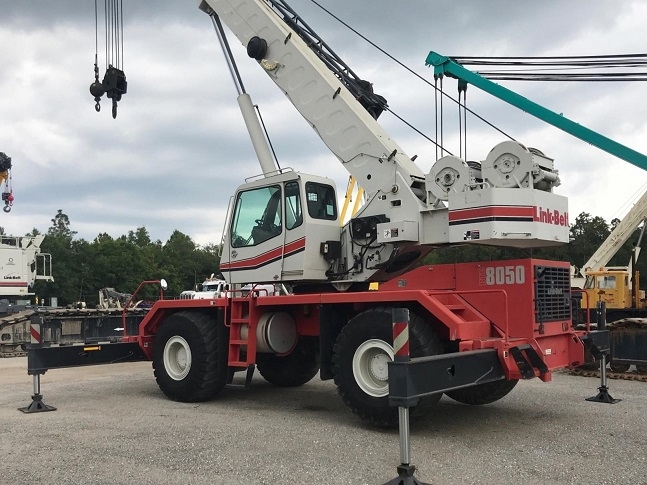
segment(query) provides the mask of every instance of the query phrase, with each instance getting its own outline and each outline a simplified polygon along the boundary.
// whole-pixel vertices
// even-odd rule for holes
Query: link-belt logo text
[[[545,223],[554,225],[559,226],[569,227],[568,212],[562,212],[558,210],[552,210],[548,208],[545,209],[541,207],[534,206],[533,220],[536,222]]]

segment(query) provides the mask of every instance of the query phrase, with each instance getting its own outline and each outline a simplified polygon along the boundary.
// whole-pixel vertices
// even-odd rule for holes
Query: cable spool
[[[491,150],[486,159],[482,164],[482,178],[495,187],[512,188],[533,188],[545,191],[551,191],[553,187],[560,184],[558,172],[553,169],[553,160],[547,157],[539,150],[532,148],[527,148],[523,145],[515,141],[507,141],[498,144]]]
[[[441,158],[433,165],[429,173],[426,177],[426,188],[436,200],[447,200],[449,191],[462,192],[469,190],[469,186],[475,182],[475,174],[470,166],[465,161],[458,157],[449,155]],[[479,162],[469,162],[473,164]],[[480,169],[478,174],[480,178]]]

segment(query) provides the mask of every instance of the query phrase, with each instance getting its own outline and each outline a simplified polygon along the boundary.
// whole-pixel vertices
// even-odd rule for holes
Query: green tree
[[[99,290],[105,287],[111,287],[122,293],[133,293],[142,281],[164,278],[168,281],[171,295],[193,287],[211,274],[218,272],[219,256],[219,246],[211,244],[200,248],[189,236],[175,230],[164,244],[160,241],[152,241],[149,232],[142,226],[116,238],[105,232],[99,234],[91,241],[76,238],[70,219],[62,210],[58,210],[41,246],[42,252],[52,254],[52,273],[55,279],[54,283],[37,282],[35,292],[41,298],[57,297],[61,306],[84,300],[90,308],[97,304]],[[138,298],[155,298],[158,294],[156,288],[146,286]],[[40,234],[40,230],[33,228],[31,235]]]
[[[570,229],[570,235],[571,241],[569,245],[568,252],[569,259],[572,264],[580,268],[585,264],[610,234],[610,229],[608,223],[602,218],[598,216],[593,217],[589,213],[583,212],[577,216]]]
[[[35,285],[35,293],[42,298],[58,297],[59,304],[66,305],[78,300],[82,272],[80,271],[79,262],[75,257],[75,251],[73,247],[73,238],[76,232],[71,230],[69,217],[59,209],[51,221],[52,223],[41,246],[41,252],[50,254],[52,258],[52,273],[54,277],[54,282],[47,283],[39,282]]]
[[[52,224],[48,231],[48,235],[53,236],[66,238],[71,241],[74,236],[78,232],[70,230],[70,221],[68,216],[59,209],[56,214],[52,220]]]

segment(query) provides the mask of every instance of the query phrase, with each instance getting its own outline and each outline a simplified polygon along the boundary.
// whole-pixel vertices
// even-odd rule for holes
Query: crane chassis
[[[550,381],[554,370],[582,365],[586,351],[599,357],[609,350],[608,330],[584,331],[573,327],[569,262],[528,259],[418,266],[420,259],[435,247],[451,244],[482,244],[529,248],[568,243],[568,208],[566,198],[552,193],[560,178],[550,156],[515,142],[499,143],[477,167],[453,156],[442,157],[426,175],[376,122],[387,101],[373,92],[371,84],[358,78],[283,0],[203,0],[199,7],[211,17],[226,47],[221,21],[227,25],[261,69],[270,77],[364,189],[368,201],[348,223],[340,226],[334,182],[324,177],[275,168],[254,127],[250,98],[239,83],[239,101],[264,175],[241,186],[232,199],[224,229],[220,270],[231,287],[222,298],[157,301],[139,324],[137,334],[124,333],[120,342],[50,348],[37,340],[28,352],[28,372],[35,376],[57,367],[141,360],[151,361],[160,390],[172,400],[191,402],[213,399],[241,372],[248,386],[256,369],[271,384],[281,387],[302,386],[318,374],[322,380],[333,380],[344,403],[363,420],[382,427],[398,423],[397,406],[411,407],[413,417],[427,415],[443,394],[465,404],[487,404],[505,397],[522,378]],[[410,362],[394,361],[393,309],[408,309]],[[264,290],[241,292],[241,286],[285,283],[293,289],[289,294],[271,295]],[[457,75],[443,57],[436,75]],[[37,320],[31,333],[39,335]]]

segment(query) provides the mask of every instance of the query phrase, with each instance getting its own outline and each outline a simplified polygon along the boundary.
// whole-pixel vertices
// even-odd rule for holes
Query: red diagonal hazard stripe
[[[409,341],[408,322],[393,322],[393,341],[394,353],[395,357],[409,358]]]
[[[33,323],[30,327],[31,341],[33,343],[41,344],[41,335],[39,325],[35,325]]]

